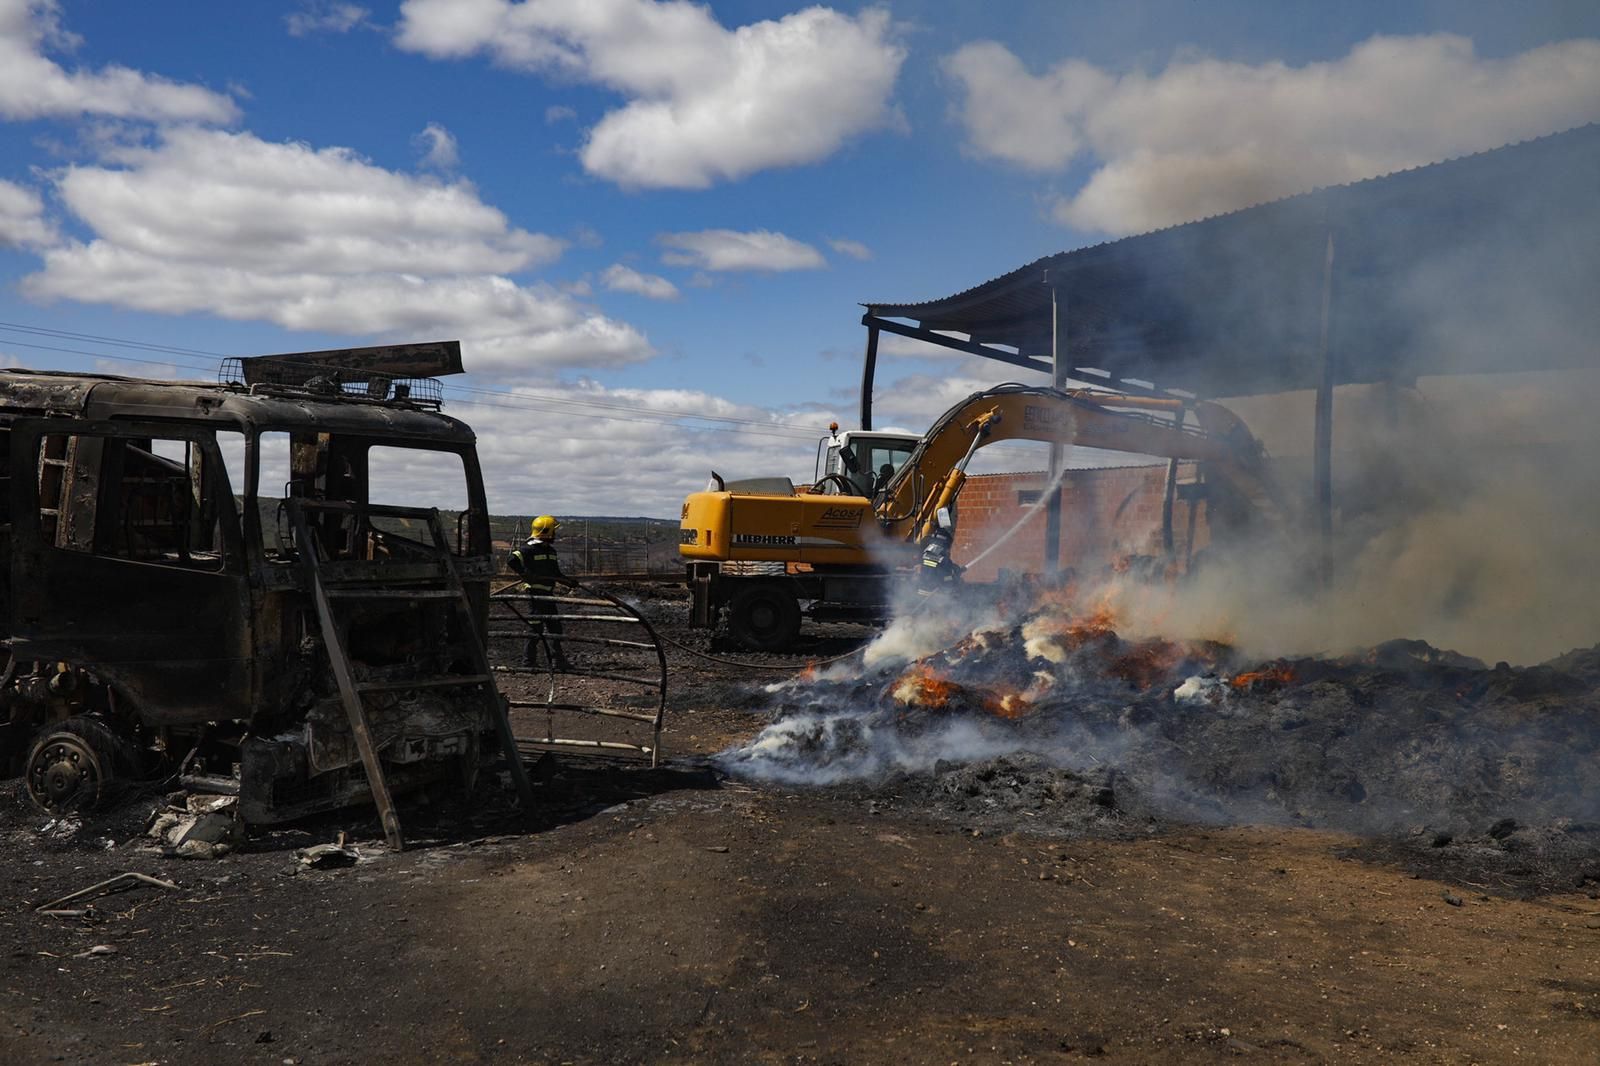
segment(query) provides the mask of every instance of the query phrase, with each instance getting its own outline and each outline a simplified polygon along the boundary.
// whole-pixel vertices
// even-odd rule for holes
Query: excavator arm
[[[1023,439],[1203,462],[1210,476],[1226,482],[1252,500],[1278,500],[1262,468],[1263,449],[1238,417],[1220,405],[1203,401],[1131,396],[1086,390],[1061,390],[1012,384],[975,393],[950,409],[932,426],[912,456],[873,501],[881,525],[892,538],[920,544],[933,533],[938,511],[953,504],[965,479],[966,467],[979,448],[1003,440]]]

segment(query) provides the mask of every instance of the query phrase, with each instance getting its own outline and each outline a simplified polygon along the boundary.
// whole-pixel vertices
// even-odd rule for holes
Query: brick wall
[[[1129,555],[1161,556],[1161,511],[1167,465],[1069,470],[1062,484],[1061,565],[1086,574],[1097,573]],[[1043,472],[971,476],[960,492],[954,558],[965,565],[1018,521],[1049,479]],[[970,567],[968,578],[978,581],[993,580],[1001,569],[1039,573],[1044,569],[1046,513],[1042,507],[1004,544]],[[1181,563],[1188,549],[1189,503],[1180,498],[1174,504],[1174,540],[1177,560]],[[1193,551],[1203,550],[1209,539],[1203,505],[1196,517]],[[1180,464],[1179,483],[1194,480],[1193,464]]]

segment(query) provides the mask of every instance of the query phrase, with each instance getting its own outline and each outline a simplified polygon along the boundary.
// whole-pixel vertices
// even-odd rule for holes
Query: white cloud
[[[563,105],[553,105],[546,108],[544,115],[546,124],[554,124],[565,121],[576,121],[577,113],[573,108]]]
[[[671,265],[688,266],[710,271],[768,271],[772,272],[822,268],[827,262],[816,248],[777,232],[765,230],[744,232],[722,229],[701,231],[659,234],[656,240],[668,250],[662,254],[662,261]]]
[[[635,514],[676,520],[685,495],[702,487],[713,469],[728,477],[787,476],[799,483],[813,478],[817,440],[824,436],[828,422],[846,412],[823,408],[801,415],[792,410],[738,404],[712,394],[688,390],[608,389],[589,382],[572,386],[517,389],[514,395],[480,405],[452,401],[446,410],[474,426],[492,510],[499,513]],[[715,415],[740,420],[709,429],[699,415]],[[548,432],[552,419],[564,427],[559,435]],[[551,478],[550,469],[561,469],[562,477]]]
[[[0,247],[41,248],[55,243],[57,237],[54,227],[44,216],[44,207],[41,199],[34,191],[0,179]]]
[[[187,128],[168,131],[155,147],[122,149],[102,165],[70,167],[56,177],[58,194],[68,209],[92,231],[92,239],[61,244],[44,252],[44,269],[24,280],[26,292],[40,299],[70,299],[173,314],[204,312],[235,319],[268,321],[292,329],[381,337],[458,336],[475,352],[477,366],[509,374],[533,374],[564,366],[610,366],[647,359],[653,350],[633,326],[611,320],[548,285],[523,285],[503,276],[557,258],[564,242],[512,227],[500,211],[482,202],[468,182],[447,183],[381,169],[344,148],[313,149],[303,144],[265,142],[251,135]]]
[[[290,36],[300,37],[318,33],[346,33],[366,23],[370,17],[370,10],[354,3],[338,2],[331,0],[305,0],[300,11],[285,15],[285,23]]]
[[[972,358],[968,353],[923,340],[885,332],[880,334],[879,353],[884,356],[902,358],[967,359]],[[946,331],[936,331],[943,335],[964,341],[968,339],[968,335]]]
[[[870,8],[854,18],[820,6],[729,30],[717,22],[710,8],[676,0],[405,0],[396,41],[400,47],[442,59],[485,53],[500,65],[598,84],[621,93],[628,101],[592,127],[579,155],[585,170],[629,187],[703,188],[769,168],[800,165],[826,158],[852,137],[898,121],[888,100],[906,52],[892,37],[888,13]]]
[[[864,244],[854,240],[835,238],[828,241],[829,246],[837,253],[861,261],[867,261],[873,258],[872,250]]]
[[[564,244],[556,238],[511,227],[501,211],[482,202],[467,181],[446,183],[378,168],[347,148],[314,149],[298,142],[265,142],[252,134],[187,128],[166,131],[156,147],[121,148],[107,157],[112,165],[70,166],[56,178],[65,205],[95,231],[98,243],[167,260],[229,266],[285,275],[396,272],[430,275],[515,271],[555,260]]]
[[[413,146],[423,154],[422,164],[427,167],[446,172],[453,171],[460,163],[458,144],[454,136],[442,125],[429,122],[426,127],[413,138]]]
[[[447,410],[475,427],[492,510],[498,513],[640,514],[674,520],[685,495],[702,487],[712,469],[726,477],[787,476],[799,484],[815,477],[816,447],[830,421],[854,425],[856,399],[764,405],[737,402],[698,390],[609,388],[589,381],[572,385],[527,386],[479,403],[449,398]],[[939,373],[879,382],[876,411],[878,429],[922,432],[943,412],[975,391],[994,385],[993,365],[974,360]],[[981,450],[974,470],[1041,469],[1047,459],[1042,446],[1005,443]],[[548,429],[552,419],[559,420],[563,432],[553,436]],[[707,415],[729,420],[711,425],[699,417]],[[554,466],[564,473],[559,479],[548,476]],[[529,455],[540,455],[540,463],[529,464]]]
[[[75,46],[78,39],[62,30],[57,0],[0,0],[0,118],[19,120],[95,116],[156,121],[226,123],[238,118],[238,109],[229,97],[198,86],[183,84],[121,66],[107,66],[95,71],[67,70],[45,55],[46,50],[65,51]]]
[[[972,153],[1042,172],[1060,172],[1086,154],[1096,167],[1086,183],[1054,208],[1058,220],[1081,229],[1126,234],[1215,214],[1327,184],[1341,183],[1483,149],[1595,120],[1600,99],[1600,40],[1562,41],[1503,58],[1479,58],[1466,37],[1437,34],[1407,37],[1372,37],[1338,59],[1295,67],[1276,61],[1255,65],[1189,56],[1175,60],[1160,72],[1115,74],[1079,60],[1068,60],[1037,76],[994,41],[969,44],[943,60],[962,95],[955,109]]]
[[[632,293],[658,300],[676,300],[680,291],[671,281],[657,275],[645,274],[619,263],[609,266],[601,275],[601,281],[608,290]]]
[[[891,380],[880,377],[875,387],[874,404],[874,422],[910,427],[912,432],[923,432],[944,412],[973,393],[994,387],[998,382],[1008,380],[1048,384],[1046,376],[1008,367],[1001,373],[997,365],[983,360],[971,359],[930,373],[907,374]]]

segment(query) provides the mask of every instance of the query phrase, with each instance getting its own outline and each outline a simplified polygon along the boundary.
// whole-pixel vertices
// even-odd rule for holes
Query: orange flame
[[[1115,635],[1114,625],[1115,619],[1108,606],[1100,605],[1089,614],[1069,621],[1067,625],[1067,634],[1079,645],[1104,637]]]
[[[1033,712],[1034,705],[1024,692],[1015,690],[1003,692],[997,690],[986,693],[982,702],[985,710],[996,717],[1008,720],[1017,720]]]
[[[1237,674],[1229,681],[1234,690],[1243,690],[1255,688],[1282,686],[1295,680],[1295,675],[1292,669],[1285,664]]]
[[[959,690],[959,686],[938,674],[925,663],[916,663],[903,674],[892,690],[892,697],[903,704],[915,704],[926,708],[937,709],[945,707],[953,695]]]
[[[1075,649],[1092,642],[1096,642],[1115,637],[1114,616],[1107,605],[1101,604],[1087,614],[1063,617],[1046,615],[1038,618],[1031,624],[1050,639],[1068,649]]]

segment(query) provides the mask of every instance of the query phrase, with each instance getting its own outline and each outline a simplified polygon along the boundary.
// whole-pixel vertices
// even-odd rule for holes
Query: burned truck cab
[[[172,775],[196,790],[238,794],[245,822],[274,822],[373,798],[373,771],[396,791],[434,781],[471,781],[484,748],[493,748],[494,690],[481,649],[492,567],[485,495],[471,427],[440,412],[438,383],[416,374],[460,371],[459,346],[452,342],[230,360],[220,384],[0,370],[0,459],[4,464],[0,614],[8,638],[0,696],[0,760],[40,806],[58,809],[101,801],[122,782]],[[353,715],[340,685],[357,694],[364,714]]]

